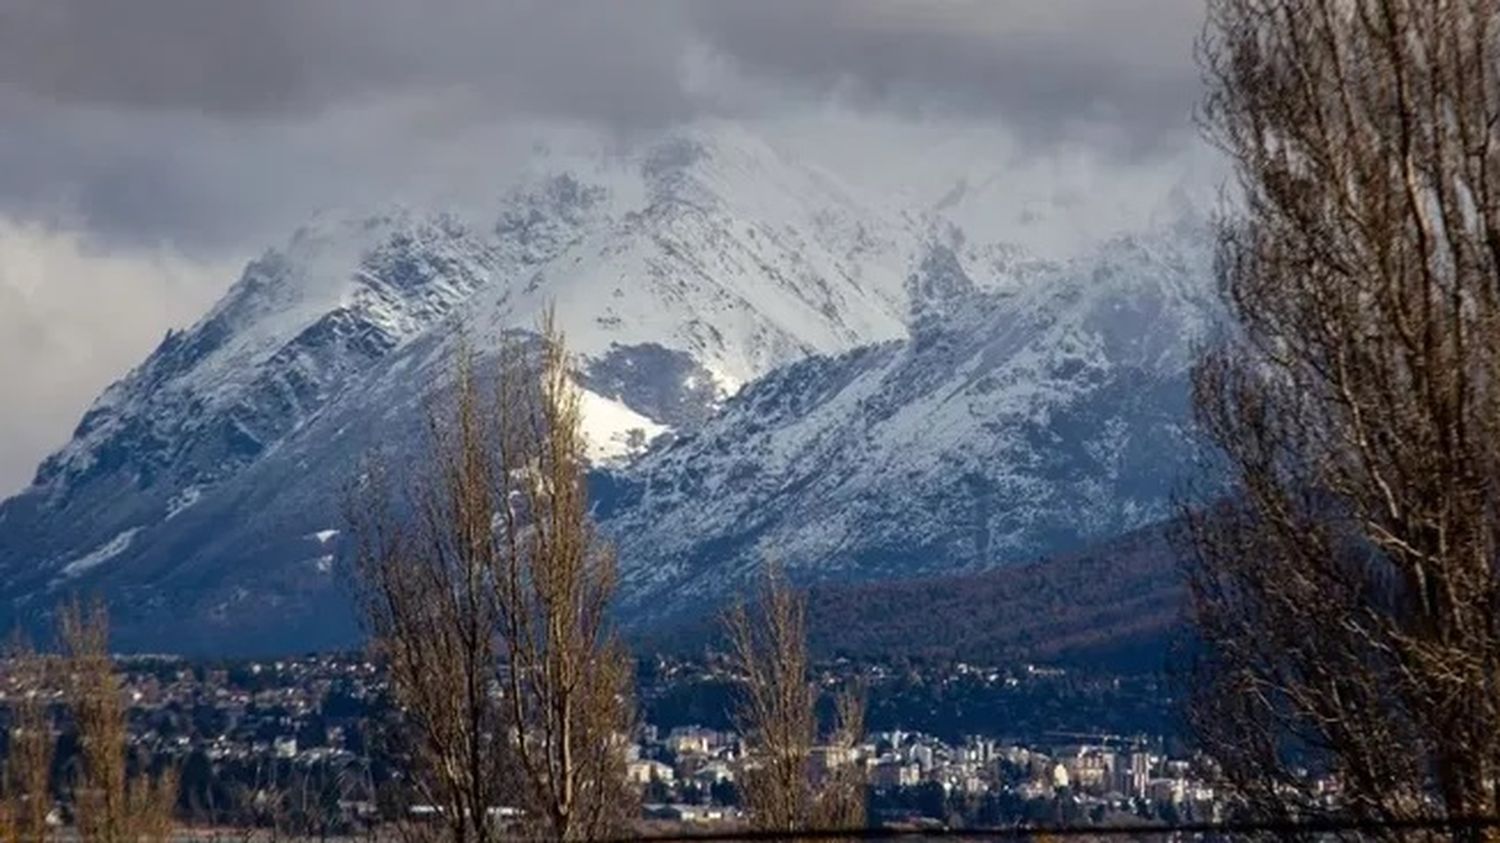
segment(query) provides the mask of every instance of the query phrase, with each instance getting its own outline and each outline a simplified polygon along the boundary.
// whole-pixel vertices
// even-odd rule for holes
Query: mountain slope
[[[542,161],[538,174],[506,195],[490,218],[463,220],[394,210],[374,216],[319,220],[253,262],[213,309],[188,330],[170,333],[153,354],[95,401],[66,446],[43,463],[29,489],[0,505],[0,621],[43,615],[65,592],[99,591],[114,598],[125,643],[182,645],[173,630],[187,630],[194,646],[304,646],[346,642],[352,631],[335,573],[340,492],[363,454],[380,447],[400,455],[418,441],[424,401],[461,337],[484,354],[513,332],[532,329],[551,303],[580,361],[587,425],[598,460],[625,460],[658,434],[696,429],[739,386],[791,361],[904,336],[905,274],[921,225],[857,203],[826,176],[799,166],[743,132],[713,127],[689,131],[626,157]]]
[[[1182,228],[1147,237],[1123,238],[1063,267],[1028,267],[1026,283],[983,286],[974,282],[948,246],[933,245],[910,278],[912,338],[793,364],[748,387],[698,433],[651,453],[614,477],[603,513],[605,526],[620,542],[628,615],[660,620],[713,605],[745,584],[764,559],[775,559],[804,581],[886,579],[944,571],[986,568],[1078,548],[1166,517],[1191,452],[1186,429],[1189,350],[1205,328],[1207,260],[1202,238]]]
[[[461,341],[488,355],[507,337],[530,330],[551,303],[578,358],[586,425],[598,467],[598,515],[621,549],[623,618],[638,626],[703,610],[742,585],[765,556],[779,558],[807,581],[856,581],[998,566],[1074,547],[1161,518],[1183,458],[1187,349],[1203,328],[1205,263],[1199,233],[1185,229],[1114,241],[1093,253],[1057,266],[953,228],[926,209],[886,209],[733,127],[698,128],[625,156],[544,161],[488,214],[462,220],[400,211],[317,221],[252,263],[219,304],[106,391],[84,417],[71,442],[41,465],[32,487],[0,505],[0,622],[43,622],[58,599],[74,591],[110,597],[122,647],[251,653],[349,644],[356,631],[339,573],[342,490],[373,450],[400,464],[421,444],[425,404]]]

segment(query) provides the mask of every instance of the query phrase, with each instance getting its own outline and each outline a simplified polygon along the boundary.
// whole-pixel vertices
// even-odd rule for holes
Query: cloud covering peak
[[[740,121],[872,189],[938,197],[961,178],[992,200],[975,205],[977,223],[1000,235],[1027,236],[1038,204],[1067,215],[1076,229],[1111,224],[1172,187],[1202,151],[1188,124],[1198,85],[1190,48],[1202,18],[1202,0],[756,0],[745,2],[558,0],[263,0],[211,3],[194,0],[0,0],[0,391],[26,410],[6,415],[0,451],[0,492],[23,481],[46,447],[61,441],[88,400],[171,327],[190,321],[234,276],[233,268],[325,207],[368,208],[395,198],[413,205],[486,205],[536,151],[537,137],[585,138],[591,148],[632,147],[688,123]]]

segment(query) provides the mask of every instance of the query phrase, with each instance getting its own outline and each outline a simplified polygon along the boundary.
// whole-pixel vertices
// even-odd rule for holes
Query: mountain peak
[[[397,463],[414,458],[429,390],[443,379],[460,335],[483,356],[534,327],[552,305],[576,357],[604,527],[619,541],[626,603],[637,618],[722,596],[769,553],[807,577],[865,578],[997,564],[1142,523],[1162,511],[1171,461],[1182,449],[1183,370],[1202,283],[1197,250],[1163,233],[1118,239],[1075,261],[1049,262],[959,227],[930,209],[894,212],[746,132],[715,125],[693,127],[623,156],[547,155],[487,212],[461,218],[391,206],[374,213],[325,213],[249,263],[221,300],[192,327],[169,333],[157,350],[98,398],[67,445],[41,465],[34,486],[0,505],[0,581],[12,618],[35,620],[62,587],[92,589],[119,599],[122,643],[155,645],[185,632],[202,648],[305,647],[348,643],[352,621],[320,539],[339,523],[340,488],[372,450]]]

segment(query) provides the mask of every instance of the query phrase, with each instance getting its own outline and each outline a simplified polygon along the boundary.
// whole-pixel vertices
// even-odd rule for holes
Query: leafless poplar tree
[[[351,520],[360,541],[358,568],[373,639],[391,667],[393,687],[421,736],[423,763],[443,793],[457,840],[491,840],[494,828],[479,818],[503,796],[515,798],[538,834],[565,840],[604,837],[619,828],[631,812],[622,745],[631,723],[630,663],[606,618],[616,579],[612,550],[596,536],[589,515],[586,485],[587,456],[577,391],[561,335],[548,315],[539,343],[511,342],[502,351],[495,379],[481,379],[473,352],[461,351],[454,386],[432,413],[430,465],[434,480],[418,483],[404,510],[384,492],[365,491]],[[368,491],[389,488],[384,478],[374,476],[363,484]],[[505,781],[516,785],[497,792],[493,783]]]
[[[1500,468],[1500,59],[1496,0],[1211,0],[1202,56],[1211,89],[1202,113],[1207,131],[1236,165],[1242,206],[1220,224],[1218,276],[1234,325],[1195,370],[1195,400],[1200,420],[1230,469],[1234,494],[1224,502],[1190,511],[1192,614],[1202,643],[1191,719],[1206,749],[1246,808],[1264,816],[1303,816],[1327,808],[1296,768],[1326,769],[1342,785],[1333,810],[1373,819],[1500,815],[1500,588],[1496,557]]]
[[[862,683],[848,683],[834,697],[834,726],[828,741],[827,769],[818,783],[813,821],[816,827],[823,829],[856,829],[866,827],[866,791],[868,780],[863,760],[857,757],[858,748],[864,739],[865,689]]]
[[[815,783],[811,764],[817,730],[816,706],[819,694],[809,675],[805,597],[791,586],[779,568],[772,566],[766,573],[754,610],[740,602],[724,616],[732,660],[743,679],[742,698],[735,718],[746,743],[747,761],[741,780],[746,805],[757,829],[787,833],[801,829],[858,828],[864,826],[864,779],[851,754],[863,735],[863,694],[856,688],[845,688],[836,699],[836,722],[829,748],[838,757],[825,780]]]
[[[15,843],[46,840],[50,837],[47,819],[53,805],[50,780],[55,741],[45,696],[47,665],[46,659],[18,640],[7,655],[11,672],[9,683],[15,695],[10,702],[10,717],[7,755],[0,780],[0,841]]]
[[[614,551],[596,535],[589,514],[586,483],[587,443],[582,430],[580,397],[563,340],[549,312],[544,322],[540,347],[511,345],[501,366],[498,450],[501,540],[493,573],[512,735],[531,796],[529,805],[545,823],[541,830],[559,839],[591,839],[615,832],[630,812],[623,743],[632,723],[630,658],[613,634],[606,616],[616,583]]]
[[[81,765],[74,791],[78,835],[89,843],[138,843],[143,840],[166,840],[170,832],[176,793],[176,777],[169,772],[153,779],[144,772],[131,777],[127,763],[127,724],[121,685],[108,652],[108,615],[101,603],[87,609],[76,601],[63,607],[60,625],[63,653],[60,666],[65,678],[65,696],[77,724]]]
[[[376,657],[384,663],[417,769],[410,771],[417,798],[441,810],[447,838],[458,843],[484,843],[497,837],[488,813],[505,799],[507,745],[500,703],[494,685],[498,652],[495,634],[497,619],[490,593],[491,526],[494,513],[489,443],[471,357],[461,355],[451,397],[446,396],[429,411],[429,452],[423,473],[411,480],[411,497],[398,502],[392,499],[392,479],[385,464],[370,464],[350,500],[348,519],[357,541],[355,565],[361,605]],[[426,826],[402,827],[407,837],[426,837]]]

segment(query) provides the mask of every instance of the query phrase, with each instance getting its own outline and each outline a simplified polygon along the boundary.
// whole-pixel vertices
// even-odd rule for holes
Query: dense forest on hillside
[[[1179,616],[1182,593],[1179,571],[1166,538],[1159,529],[1140,532],[1075,555],[967,575],[813,588],[809,598],[810,639],[819,652],[857,656],[899,653],[915,657],[970,660],[989,663],[1019,660],[1107,665],[1115,669],[1155,670],[1161,668]]]
[[[1136,532],[1075,554],[980,572],[897,581],[815,585],[810,589],[808,613],[810,644],[820,657],[903,658],[938,661],[963,660],[986,663],[1026,661],[1094,666],[1122,672],[1160,671],[1177,636],[1182,594],[1180,571],[1163,526]],[[714,619],[702,617],[671,627],[637,635],[638,645],[645,651],[688,652],[717,637]]]

